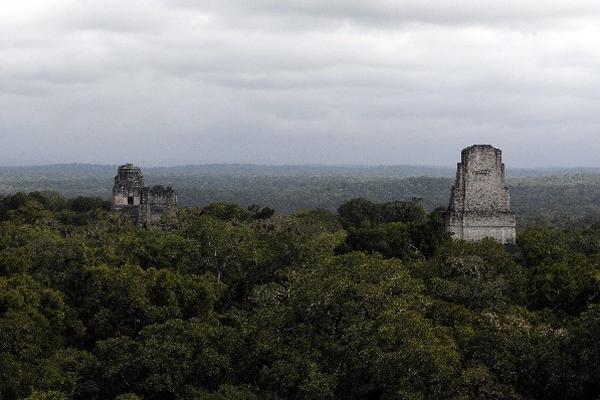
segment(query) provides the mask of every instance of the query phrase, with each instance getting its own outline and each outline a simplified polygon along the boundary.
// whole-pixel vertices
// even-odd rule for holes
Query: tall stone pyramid
[[[478,241],[486,237],[492,238],[503,244],[514,244],[516,240],[516,219],[510,208],[510,195],[505,180],[505,168],[502,162],[502,151],[490,145],[474,145],[463,150],[460,164],[458,162],[455,186],[452,188],[450,204],[446,216],[446,229],[457,239],[462,239],[470,241]]]

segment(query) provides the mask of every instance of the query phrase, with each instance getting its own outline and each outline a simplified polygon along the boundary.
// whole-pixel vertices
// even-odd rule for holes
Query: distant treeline
[[[233,202],[247,207],[253,204],[266,204],[281,213],[318,208],[332,210],[351,198],[362,197],[379,202],[423,198],[425,207],[430,210],[447,206],[450,189],[454,181],[454,169],[442,167],[394,166],[360,167],[218,165],[166,168],[144,168],[144,174],[148,185],[158,184],[174,186],[178,192],[180,204],[184,206],[201,207],[214,202]],[[591,169],[574,170],[556,169],[539,170],[512,170],[508,172],[513,208],[519,218],[519,225],[548,224],[558,226],[582,225],[600,217],[598,202],[600,195],[600,175],[591,174],[599,171]],[[0,168],[0,194],[51,190],[59,192],[68,197],[86,196],[110,198],[116,167],[96,165],[57,165],[41,167]]]

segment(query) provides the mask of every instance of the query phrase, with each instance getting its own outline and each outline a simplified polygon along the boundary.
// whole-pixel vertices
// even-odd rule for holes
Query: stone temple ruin
[[[461,163],[458,163],[455,186],[452,188],[450,204],[446,216],[446,229],[457,239],[462,239],[470,241],[477,241],[487,237],[492,238],[503,244],[514,244],[516,240],[516,221],[515,216],[510,209],[510,195],[505,180],[505,168],[502,162],[502,151],[489,145],[476,145],[462,150]]]
[[[144,187],[144,178],[140,168],[130,164],[127,164],[119,166],[113,189],[113,210],[121,211],[130,215],[137,224],[150,224],[159,221],[162,215],[173,212],[177,209],[177,196],[174,190],[170,187],[155,186],[151,188],[149,187]]]

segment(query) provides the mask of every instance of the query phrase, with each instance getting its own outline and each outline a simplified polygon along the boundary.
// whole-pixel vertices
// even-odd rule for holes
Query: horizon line
[[[207,163],[161,164],[154,164],[137,163],[132,164],[145,168],[155,169],[162,168],[207,167],[214,166],[241,166],[264,167],[301,167],[324,168],[376,168],[399,167],[433,168],[446,169],[455,169],[456,165],[416,164],[351,164],[341,163],[337,164],[315,163],[292,163],[288,164],[276,163],[271,164],[263,163],[224,162],[218,163]],[[130,162],[125,162],[116,164],[110,163],[103,164],[99,163],[77,162],[71,162],[69,163],[26,164],[14,165],[16,164],[0,164],[0,168],[9,168],[13,169],[28,168],[37,168],[67,166],[117,167]],[[516,166],[512,167],[507,165],[506,170],[556,170],[600,169],[600,165],[596,166],[563,166],[559,165],[537,166]]]

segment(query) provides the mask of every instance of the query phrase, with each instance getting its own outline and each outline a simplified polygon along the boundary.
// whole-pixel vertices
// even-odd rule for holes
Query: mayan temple
[[[516,240],[516,219],[510,208],[510,196],[505,180],[505,168],[502,162],[502,151],[489,145],[475,145],[463,150],[461,160],[458,164],[455,186],[452,188],[450,204],[446,216],[446,228],[457,239],[462,239],[470,241],[477,241],[487,237],[492,238],[503,244],[514,244]]]
[[[170,187],[155,186],[150,188],[144,186],[144,178],[140,168],[131,164],[125,164],[120,166],[114,180],[113,195],[113,210],[117,210],[127,214],[138,224],[151,224],[159,221],[162,215],[173,212],[177,209],[177,196],[174,190]]]

